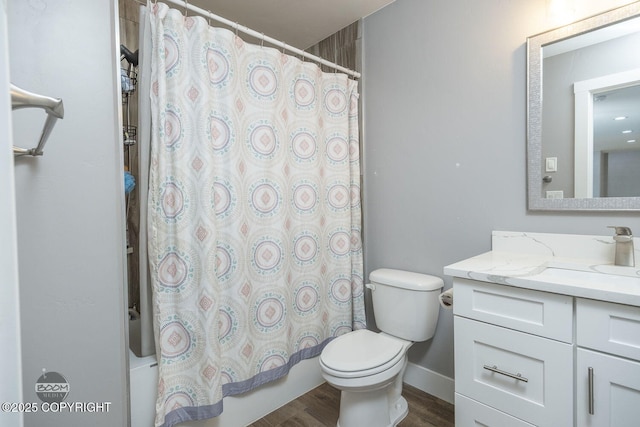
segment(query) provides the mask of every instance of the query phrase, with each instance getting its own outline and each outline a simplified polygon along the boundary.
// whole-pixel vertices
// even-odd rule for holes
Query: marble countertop
[[[636,306],[640,307],[640,272],[637,267],[620,267],[595,259],[583,259],[557,256],[557,253],[528,253],[515,250],[493,250],[444,267],[444,273],[451,276],[517,287]]]

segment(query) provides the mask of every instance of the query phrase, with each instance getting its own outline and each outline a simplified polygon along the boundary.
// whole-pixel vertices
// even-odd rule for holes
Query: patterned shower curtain
[[[159,369],[156,426],[171,426],[180,422],[214,417],[222,413],[222,397],[242,393],[285,375],[296,362],[318,355],[329,340],[336,336],[365,326],[361,234],[357,83],[342,74],[321,72],[317,66],[273,49],[246,43],[229,30],[210,27],[204,17],[186,17],[180,12],[160,3],[150,6],[152,45],[151,95],[152,111],[152,146],[149,197],[149,258],[153,289],[154,323]]]

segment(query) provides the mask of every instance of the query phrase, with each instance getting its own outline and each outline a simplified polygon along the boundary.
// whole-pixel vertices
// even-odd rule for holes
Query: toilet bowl
[[[335,339],[326,346],[320,357],[320,363],[324,374],[332,378],[332,383],[339,383],[340,387],[353,389],[370,388],[375,388],[392,380],[404,367],[405,354],[411,343],[407,341],[388,336],[383,333],[376,333],[365,329],[361,329],[341,336]]]
[[[341,391],[340,415],[337,427],[363,426],[372,427],[395,426],[409,413],[406,402],[401,395],[401,383],[407,361],[406,352],[412,343],[380,333],[362,329],[338,337],[327,345],[321,355],[320,360],[323,378],[330,384]]]
[[[442,280],[433,276],[388,269],[379,269],[370,274],[371,283],[366,286],[371,289],[374,308],[374,316],[382,332],[378,333],[365,329],[350,332],[333,339],[323,350],[319,359],[323,378],[331,385],[341,391],[340,412],[337,427],[394,427],[408,414],[408,406],[401,394],[403,377],[407,362],[407,352],[414,341],[423,341],[433,336],[439,308],[437,297],[443,285]]]

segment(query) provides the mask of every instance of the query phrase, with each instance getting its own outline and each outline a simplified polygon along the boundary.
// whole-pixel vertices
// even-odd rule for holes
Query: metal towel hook
[[[47,140],[58,118],[63,120],[64,114],[64,108],[62,100],[58,98],[53,98],[29,92],[16,86],[12,83],[10,89],[12,105],[12,110],[27,108],[41,108],[46,111],[47,117],[38,143],[35,148],[27,149],[14,146],[13,149],[14,156],[22,156],[26,155],[37,156],[41,156]]]

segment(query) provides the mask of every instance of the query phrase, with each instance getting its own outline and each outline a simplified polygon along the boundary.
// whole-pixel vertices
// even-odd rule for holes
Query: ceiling
[[[188,3],[259,32],[300,49],[306,49],[327,37],[361,18],[369,15],[396,0],[189,0]]]

